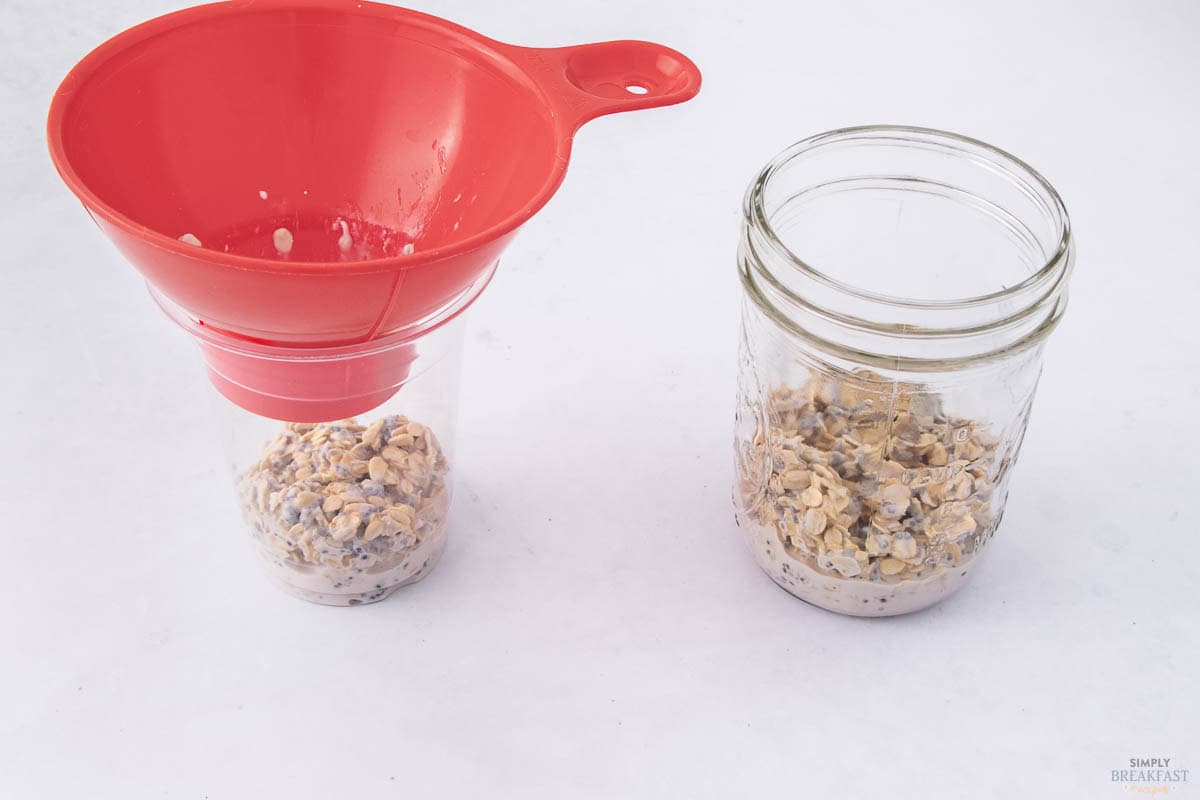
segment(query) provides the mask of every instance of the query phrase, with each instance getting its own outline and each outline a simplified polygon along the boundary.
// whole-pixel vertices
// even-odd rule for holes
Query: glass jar
[[[1043,346],[1064,312],[1074,249],[1067,213],[1057,193],[1037,172],[1013,156],[976,140],[939,131],[899,126],[873,126],[832,131],[797,143],[770,162],[753,181],[746,196],[738,262],[744,297],[735,441],[737,477],[734,494],[736,518],[759,565],[776,583],[803,600],[833,611],[860,616],[896,615],[929,607],[967,582],[1002,519],[1011,469],[1021,444],[1041,367]]]
[[[375,602],[428,574],[443,553],[452,487],[451,459],[463,338],[462,314],[418,334],[402,334],[355,345],[323,348],[268,345],[225,334],[198,322],[158,294],[155,300],[200,344],[221,413],[224,449],[233,474],[237,502],[263,566],[277,585],[295,596],[325,605],[350,606]]]

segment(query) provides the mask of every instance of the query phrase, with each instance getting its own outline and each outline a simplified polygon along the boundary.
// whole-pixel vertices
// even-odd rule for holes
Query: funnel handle
[[[701,82],[701,73],[692,61],[681,53],[660,44],[634,40],[620,40],[556,48],[530,48],[507,45],[508,54],[542,89],[573,131],[588,121],[602,115],[682,103],[698,94]]]

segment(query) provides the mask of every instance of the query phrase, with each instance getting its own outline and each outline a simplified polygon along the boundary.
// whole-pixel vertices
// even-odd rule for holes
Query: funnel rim
[[[407,24],[415,24],[456,35],[470,45],[468,51],[491,59],[521,89],[532,94],[547,111],[543,118],[551,126],[558,147],[545,180],[523,205],[490,226],[460,240],[407,254],[347,262],[313,261],[284,261],[201,248],[205,262],[260,272],[310,274],[327,272],[346,275],[388,272],[426,265],[476,250],[515,231],[548,203],[565,178],[576,127],[563,118],[543,87],[506,51],[512,47],[451,21],[430,14],[367,0],[343,3],[336,0],[228,0],[189,7],[161,15],[124,30],[103,41],[77,62],[62,80],[52,97],[47,120],[47,139],[52,162],[62,180],[87,209],[124,232],[177,255],[195,259],[198,255],[196,246],[146,226],[100,198],[73,167],[64,143],[64,122],[73,98],[98,69],[119,53],[150,38],[199,21],[248,12],[314,8],[357,15],[381,17]]]
[[[376,338],[349,343],[316,345],[302,344],[282,344],[244,338],[239,335],[205,323],[171,300],[147,282],[147,288],[152,300],[168,318],[185,332],[205,344],[239,356],[265,359],[275,361],[327,361],[352,360],[400,348],[419,340],[459,319],[470,305],[465,306],[427,325],[414,329],[408,328]]]

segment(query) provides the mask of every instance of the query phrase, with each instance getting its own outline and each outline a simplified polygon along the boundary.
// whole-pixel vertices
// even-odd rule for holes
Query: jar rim
[[[942,311],[989,305],[1024,292],[1059,272],[1065,272],[1069,267],[1073,244],[1069,216],[1059,193],[1038,171],[1021,159],[1004,150],[974,138],[934,128],[889,124],[879,124],[839,128],[802,139],[779,153],[758,172],[744,197],[743,218],[747,224],[757,229],[775,255],[810,278],[838,292],[884,306]],[[796,158],[823,146],[857,139],[917,144],[950,152],[973,161],[980,166],[998,172],[1024,190],[1036,187],[1048,203],[1039,202],[1054,219],[1058,241],[1052,253],[1040,267],[1015,284],[981,295],[943,300],[921,300],[904,298],[873,291],[833,277],[802,258],[785,245],[771,223],[765,207],[764,196],[772,177]],[[982,155],[992,156],[992,160],[983,160]]]
[[[788,316],[780,312],[775,303],[766,297],[761,287],[749,274],[747,265],[743,264],[739,269],[739,277],[749,299],[782,329],[809,342],[824,351],[848,359],[858,364],[883,370],[899,370],[921,372],[940,372],[957,370],[968,366],[991,362],[1026,350],[1046,338],[1060,324],[1065,308],[1065,295],[1057,295],[1041,321],[1026,334],[1005,345],[980,353],[950,357],[920,357],[883,354],[844,344],[806,329]],[[943,330],[915,329],[905,326],[874,326],[861,320],[842,318],[842,322],[855,324],[862,329],[875,328],[878,332],[889,336],[916,340],[945,339],[981,333],[998,326],[993,324],[976,327]],[[1020,312],[1021,316],[1032,316],[1033,308]],[[811,304],[797,298],[799,302],[814,310]]]

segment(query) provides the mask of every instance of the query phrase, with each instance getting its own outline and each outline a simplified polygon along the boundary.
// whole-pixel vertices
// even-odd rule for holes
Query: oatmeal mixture
[[[313,424],[289,423],[266,447],[261,459],[242,476],[238,486],[244,512],[272,572],[290,591],[317,602],[338,605],[354,605],[381,599],[398,587],[423,577],[439,558],[445,542],[445,522],[449,499],[446,461],[431,430],[402,416],[388,416],[364,427],[353,420]]]
[[[752,441],[739,442],[741,471],[737,493],[738,521],[744,527],[758,562],[775,581],[807,601],[844,612],[870,616],[902,613],[929,606],[964,583],[969,563],[990,537],[998,520],[990,502],[1001,467],[996,458],[998,439],[971,421],[946,414],[938,397],[917,384],[890,383],[864,370],[840,380],[816,376],[798,388],[776,388],[767,399],[768,431],[758,431]]]
[[[286,256],[291,252],[294,244],[294,237],[291,231],[285,227],[279,227],[274,230],[272,236],[274,246],[276,251],[281,255]]]

